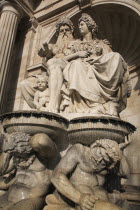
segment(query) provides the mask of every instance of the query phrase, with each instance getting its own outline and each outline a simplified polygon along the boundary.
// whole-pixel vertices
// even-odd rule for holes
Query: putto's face
[[[47,87],[47,83],[45,79],[43,78],[38,78],[37,83],[38,89],[42,91],[46,89]]]
[[[84,36],[88,34],[89,32],[89,30],[87,25],[84,21],[80,21],[79,25],[79,29],[82,36]]]
[[[69,36],[67,35],[72,34],[72,31],[68,25],[63,25],[60,27],[59,34],[64,36],[65,35]]]

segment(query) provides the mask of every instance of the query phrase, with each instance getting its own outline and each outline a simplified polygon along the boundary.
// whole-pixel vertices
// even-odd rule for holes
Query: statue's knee
[[[8,209],[11,210],[23,210],[27,209],[29,210],[38,209],[42,209],[43,207],[43,199],[39,198],[34,198],[36,199],[24,199],[20,201],[16,204],[14,205],[10,208]]]
[[[108,201],[109,200],[107,192],[102,188],[98,187],[94,189],[96,190],[94,192],[96,196],[100,199],[105,200],[103,201]]]
[[[47,63],[47,65],[50,72],[51,70],[52,72],[53,68],[54,70],[57,64],[57,60],[54,58],[50,59]]]
[[[81,62],[78,60],[74,60],[72,63],[72,65],[80,64]]]
[[[122,59],[122,56],[117,52],[114,53],[116,59]]]
[[[49,65],[53,64],[57,62],[57,59],[55,58],[51,58],[53,59],[49,59],[47,62],[48,66]]]
[[[75,69],[75,67],[77,72],[79,70],[80,71],[84,64],[80,61],[78,60],[74,60],[71,65],[71,69]]]

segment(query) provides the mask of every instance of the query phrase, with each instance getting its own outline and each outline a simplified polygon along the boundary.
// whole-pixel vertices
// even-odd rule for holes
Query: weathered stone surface
[[[3,142],[3,152],[0,157],[0,169],[1,175],[5,176],[3,175],[10,173],[14,175],[11,178],[11,180],[7,178],[7,180],[3,177],[3,180],[0,180],[0,189],[4,189],[8,191],[3,194],[0,198],[0,209],[24,209],[26,208],[30,210],[33,209],[43,209],[43,198],[47,193],[49,189],[50,183],[51,185],[50,179],[53,168],[56,164],[60,157],[55,158],[57,155],[57,150],[56,146],[50,138],[45,134],[39,133],[31,137],[28,134],[20,132],[16,132],[11,134],[7,134]],[[49,159],[47,164],[45,159]],[[51,160],[51,163],[48,162]]]
[[[9,69],[11,60],[12,53],[13,51],[16,34],[19,21],[21,17],[21,10],[18,6],[7,1],[4,1],[2,5],[1,6],[2,8],[0,22],[0,38],[1,36],[0,43],[0,47],[1,51],[0,58],[0,82],[1,80],[0,87],[0,113],[2,114],[4,111],[4,106],[5,102],[6,102],[4,98],[6,97],[5,95],[6,91],[7,79],[9,73]]]
[[[1,112],[6,111],[20,111],[24,115],[27,110],[31,110],[30,114],[32,113],[36,114],[36,119],[30,115],[30,118],[23,117],[17,118],[13,117],[7,120],[4,126],[0,130],[2,132],[9,132],[11,137],[10,143],[6,145],[5,149],[10,148],[9,153],[11,157],[15,158],[15,167],[19,175],[20,183],[24,175],[23,183],[28,189],[30,180],[26,176],[32,171],[32,183],[35,184],[34,177],[38,177],[37,182],[41,181],[44,185],[51,182],[46,182],[42,175],[36,175],[41,172],[32,169],[33,166],[37,169],[41,166],[44,153],[53,155],[54,151],[50,150],[48,146],[44,152],[46,142],[44,139],[52,139],[57,145],[62,158],[53,175],[52,181],[58,190],[68,198],[76,203],[70,196],[75,194],[70,192],[70,184],[74,184],[74,188],[81,193],[81,188],[77,189],[79,179],[84,185],[84,173],[86,178],[91,175],[91,179],[98,178],[98,184],[94,189],[94,193],[90,191],[90,195],[83,195],[78,205],[86,205],[90,198],[94,199],[90,203],[90,209],[112,209],[121,209],[113,204],[121,204],[121,208],[128,209],[128,203],[123,200],[132,200],[138,204],[140,201],[139,194],[140,172],[139,163],[140,159],[139,150],[139,133],[140,115],[139,108],[140,104],[139,95],[140,86],[139,77],[140,55],[140,7],[139,0],[110,1],[106,0],[95,0],[91,1],[85,0],[80,1],[70,0],[30,0],[18,0],[0,1],[0,5],[5,5],[1,11],[0,24],[1,49],[0,60],[1,73],[0,77],[1,87]],[[113,172],[113,175],[108,174],[108,178],[95,169],[94,164],[92,164],[92,172],[86,171],[88,167],[89,161],[83,163],[83,158],[87,158],[91,151],[95,150],[92,159],[97,155],[101,162],[98,164],[99,168],[107,157],[106,165],[106,170],[113,159],[108,160],[105,150],[100,146],[98,140],[105,143],[106,139],[122,142],[121,148],[127,146],[124,151],[123,161],[119,161],[121,166]],[[15,176],[14,172],[10,173],[7,171],[0,179],[0,197],[0,205],[14,205],[7,200],[5,190],[13,189],[12,198],[21,200],[15,207],[11,207],[11,209],[34,209],[39,205],[39,210],[43,209],[45,198],[41,199],[21,199],[20,192],[28,196]],[[109,100],[109,103],[96,103],[92,101],[87,101],[87,94],[83,95],[80,90],[87,90],[91,93],[102,93],[101,99],[108,100],[107,95],[100,91],[103,86],[104,76],[94,79],[96,71],[103,70],[103,61],[106,57],[110,62],[110,71],[104,70],[109,75],[114,72],[113,67],[118,65],[116,72],[106,84],[109,89],[106,94],[115,87],[114,98]],[[99,43],[96,42],[96,37],[89,36],[90,33],[86,36],[85,32],[91,32],[88,27],[84,27],[80,25],[78,30],[79,19],[84,10],[96,21],[98,26]],[[25,153],[22,159],[22,154],[17,158],[19,151],[13,152],[12,140],[17,138],[15,149],[19,150],[25,147],[17,140],[21,133],[12,133],[16,131],[28,132],[21,137],[21,140],[24,135],[36,135],[32,138],[29,136],[30,146],[33,151],[33,159]],[[48,205],[44,209],[74,209],[81,208],[64,202],[56,195],[47,195],[46,202]],[[114,115],[117,117],[116,122],[120,122],[118,117],[133,124],[137,127],[137,131],[129,138],[127,137],[131,129],[126,122],[125,127],[113,124]],[[68,159],[65,170],[78,159],[79,161],[68,178],[63,170],[59,173],[55,173],[61,168],[62,161],[66,161],[68,155]],[[61,115],[65,117],[73,123],[70,131],[70,135],[65,135],[66,128],[63,124]],[[130,80],[118,73],[123,73],[125,68],[121,66],[123,58],[126,61],[130,75]],[[0,156],[1,161],[0,166],[4,171],[7,166],[9,155],[4,154]],[[62,191],[61,180],[57,184],[56,177],[61,174],[69,190],[66,192]],[[61,121],[57,124],[54,118],[55,114],[45,113],[41,119],[37,115],[43,114],[42,110],[46,111],[59,112],[58,119]],[[68,152],[75,147],[78,141],[83,151],[87,150],[89,154],[81,153],[81,148],[76,154]],[[132,91],[131,95],[128,99],[126,109],[123,110],[122,102],[126,99],[126,95],[130,95],[130,82],[132,86]],[[80,56],[65,60],[65,57],[73,54],[78,53],[79,49],[86,52],[80,52]],[[122,190],[117,172],[121,168],[122,177],[121,182],[124,186]],[[102,48],[113,50],[112,59],[108,52],[103,53]],[[78,86],[78,94],[73,95],[73,84]],[[88,54],[90,50],[94,52],[90,61],[87,61]],[[103,123],[109,115],[109,119],[103,127],[100,120],[105,119]],[[89,122],[93,116],[98,119],[97,123]],[[24,12],[19,25],[18,23],[21,16],[20,5]],[[96,149],[90,146],[92,142],[98,143]],[[92,208],[95,199],[95,195],[102,198],[95,202],[94,207]],[[106,190],[112,193],[108,193],[104,190],[103,183],[106,179],[107,185],[105,185]],[[79,124],[71,119],[80,117]],[[102,201],[103,197],[108,195],[109,201]],[[122,85],[127,86],[122,96],[120,90],[124,90]],[[41,58],[38,54],[41,45],[44,52],[40,52]],[[95,61],[95,60],[102,64],[101,70]],[[73,24],[75,28],[75,36],[73,36]],[[20,190],[15,190],[16,182]],[[124,191],[126,192],[111,191],[112,189]],[[45,164],[44,172],[49,169]],[[82,175],[80,178],[78,170],[81,170]],[[89,50],[88,41],[92,42]],[[89,74],[83,74],[86,69]],[[66,82],[66,88],[61,86]],[[47,85],[46,74],[49,79]],[[37,184],[37,188],[36,192],[40,192]],[[71,51],[65,54],[64,50]],[[12,54],[12,63],[9,62]],[[80,160],[76,157],[81,154]],[[47,164],[50,157],[44,162]],[[83,186],[84,191],[82,193],[85,194],[86,190]],[[6,134],[6,138],[9,138],[9,134]],[[50,164],[51,171],[52,174],[52,164]],[[57,22],[57,33],[55,26]],[[113,152],[113,145],[110,151]],[[60,17],[65,14],[65,18]],[[69,43],[74,43],[70,47]],[[102,55],[104,59],[99,59]],[[1,147],[0,152],[2,152],[3,147]],[[81,168],[81,163],[85,167]],[[32,111],[36,109],[37,107],[38,111]],[[71,160],[72,155],[75,157]],[[45,195],[49,192],[46,190]],[[50,52],[54,52],[52,56]],[[95,24],[93,28],[96,29]],[[109,61],[107,65],[109,68]],[[70,18],[71,22],[67,19]]]

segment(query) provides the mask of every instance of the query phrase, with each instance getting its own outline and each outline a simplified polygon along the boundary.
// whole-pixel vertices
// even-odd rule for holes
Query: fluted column
[[[0,113],[1,115],[4,111],[4,107],[6,106],[5,97],[7,83],[9,74],[9,70],[11,71],[14,69],[10,69],[10,63],[14,45],[16,35],[19,21],[21,17],[21,11],[19,7],[16,4],[8,2],[9,1],[3,1],[1,8],[0,27]]]

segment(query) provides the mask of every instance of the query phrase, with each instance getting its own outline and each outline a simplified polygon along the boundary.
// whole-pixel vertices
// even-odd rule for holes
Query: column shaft
[[[2,114],[6,105],[5,102],[5,97],[7,85],[8,78],[9,74],[9,70],[13,71],[10,68],[10,63],[14,45],[19,19],[19,13],[12,5],[5,5],[3,8],[0,20],[0,113]]]

